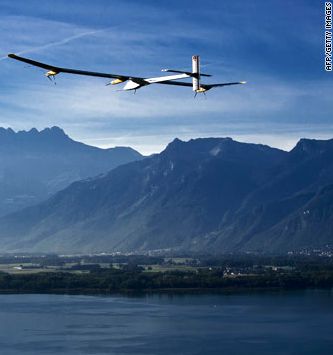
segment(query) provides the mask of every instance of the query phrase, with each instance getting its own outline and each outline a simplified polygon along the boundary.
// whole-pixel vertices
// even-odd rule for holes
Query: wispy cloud
[[[63,45],[78,39],[88,36],[95,35],[95,34],[104,32],[110,29],[111,28],[104,28],[106,29],[88,31],[71,36],[65,38],[60,40],[40,45],[41,46],[36,46],[20,51],[19,51],[14,54],[21,55],[31,53],[33,53],[47,49],[58,46]],[[0,57],[0,61],[9,58],[6,56],[2,56],[4,57]]]
[[[112,117],[116,119],[129,118],[154,118],[158,120],[175,117],[183,116],[185,121],[189,119],[193,120],[197,117],[208,116],[204,119],[209,123],[210,115],[217,114],[228,117],[240,117],[247,118],[258,113],[269,115],[281,112],[285,107],[297,104],[297,100],[309,91],[296,85],[292,87],[281,82],[277,83],[273,87],[268,83],[263,83],[259,86],[250,83],[246,86],[236,86],[228,88],[214,89],[205,96],[199,96],[194,100],[191,88],[170,87],[156,84],[140,89],[135,95],[131,92],[120,92],[113,88],[105,87],[101,79],[76,77],[68,77],[59,75],[56,88],[43,78],[43,82],[37,83],[36,76],[33,83],[22,81],[21,86],[15,89],[15,98],[10,91],[3,95],[0,100],[4,103],[11,103],[24,112],[32,110],[44,113],[45,108],[57,106],[56,115],[71,115],[74,121],[78,117],[89,120],[92,116],[96,119],[103,119],[107,117]],[[48,118],[55,115],[49,113]],[[267,115],[268,120],[273,118]],[[251,113],[248,109],[252,106]]]

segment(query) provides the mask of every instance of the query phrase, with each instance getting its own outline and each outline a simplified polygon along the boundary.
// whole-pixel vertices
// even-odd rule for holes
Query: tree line
[[[33,274],[12,274],[0,273],[0,292],[17,293],[49,293],[54,292],[69,293],[73,292],[88,293],[110,293],[136,291],[188,290],[259,289],[294,289],[317,288],[333,288],[333,269],[325,268],[310,270],[296,270],[285,272],[273,272],[269,270],[261,274],[226,277],[221,268],[211,269],[201,269],[194,271],[145,272],[139,267],[135,268],[123,269],[112,268],[108,269],[99,269],[84,273],[58,272],[44,272]]]

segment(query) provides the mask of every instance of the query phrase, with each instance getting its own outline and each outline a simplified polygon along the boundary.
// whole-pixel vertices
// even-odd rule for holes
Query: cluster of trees
[[[199,258],[201,266],[227,267],[250,268],[257,266],[269,265],[280,266],[289,266],[294,267],[300,270],[329,269],[329,268],[333,269],[333,258],[327,257],[292,255],[261,255],[241,254],[236,255],[227,255],[211,257],[213,256],[202,256]]]
[[[225,277],[221,268],[209,270],[205,269],[194,271],[144,272],[139,266],[121,269],[98,269],[85,273],[60,272],[28,274],[12,274],[0,273],[0,292],[58,292],[107,293],[129,291],[202,289],[275,288],[295,289],[306,288],[333,288],[333,268],[324,268],[312,270],[282,272],[276,273],[268,270],[265,274]]]
[[[115,263],[131,263],[143,265],[160,264],[164,263],[164,258],[160,257],[155,257],[143,255],[98,255],[64,256],[59,256],[55,254],[50,254],[48,255],[32,255],[28,256],[24,255],[14,255],[16,256],[6,255],[0,256],[0,264],[13,264],[11,263],[20,264],[27,263],[38,264],[44,266],[62,266],[67,263],[78,263],[82,262],[87,263],[106,263],[110,264]]]

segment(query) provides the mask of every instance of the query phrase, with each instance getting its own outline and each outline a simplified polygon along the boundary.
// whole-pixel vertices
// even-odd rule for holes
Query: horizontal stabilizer
[[[232,82],[226,83],[210,84],[203,84],[200,86],[207,90],[211,89],[212,88],[218,87],[222,87],[226,86],[242,84],[246,84],[246,81],[242,81],[238,82]]]
[[[186,75],[193,76],[193,73],[191,72],[182,71],[178,70],[168,69],[163,69],[160,71],[166,72],[181,73],[188,74]],[[200,73],[200,76],[210,77],[213,75],[205,74]]]

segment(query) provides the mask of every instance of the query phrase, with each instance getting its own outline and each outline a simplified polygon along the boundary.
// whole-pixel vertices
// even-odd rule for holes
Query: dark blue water
[[[0,295],[0,354],[164,354],[333,354],[333,293],[328,291],[307,291],[303,292],[253,294],[162,296],[157,295],[140,297],[104,297],[57,295]]]

